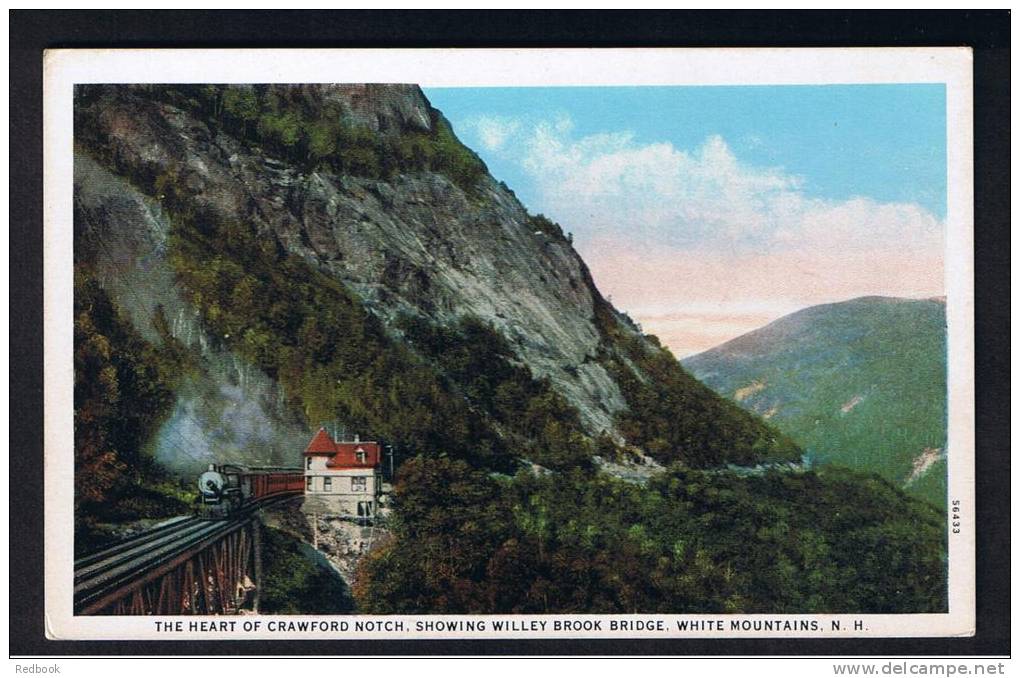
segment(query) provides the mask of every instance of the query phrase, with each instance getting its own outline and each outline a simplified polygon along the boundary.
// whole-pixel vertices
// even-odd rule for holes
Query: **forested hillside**
[[[945,608],[942,527],[930,510],[874,477],[794,467],[803,451],[770,424],[712,392],[602,297],[562,228],[543,216],[529,214],[507,187],[497,183],[415,86],[81,86],[76,93],[76,265],[91,271],[122,331],[102,333],[153,373],[148,420],[131,429],[132,446],[153,467],[179,470],[210,460],[300,461],[301,436],[327,421],[390,442],[402,451],[389,540],[366,556],[353,587],[359,611],[397,611],[932,611]],[[116,400],[112,389],[76,391],[76,412],[101,411]],[[648,484],[628,483],[610,474],[606,462],[659,468]],[[741,473],[728,469],[775,462],[776,470]],[[113,487],[127,468],[110,464]],[[91,433],[86,427],[76,430],[76,445]]]
[[[792,438],[818,463],[835,463],[880,475],[912,494],[944,508],[946,504],[946,332],[944,301],[865,297],[841,303],[812,307],[778,320],[768,326],[684,361],[685,365],[710,386],[748,410],[765,417]]]

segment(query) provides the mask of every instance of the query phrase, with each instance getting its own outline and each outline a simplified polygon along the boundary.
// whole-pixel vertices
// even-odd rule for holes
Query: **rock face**
[[[333,105],[342,117],[351,122],[369,129],[378,134],[399,134],[408,130],[427,131],[432,129],[429,103],[418,86],[403,84],[385,85],[371,84],[313,84],[278,88],[283,92],[292,94],[297,101],[317,109],[330,109]]]
[[[320,171],[305,171],[267,156],[186,111],[147,95],[144,89],[117,87],[101,93],[101,100],[82,101],[78,108],[76,183],[81,228],[107,247],[98,254],[114,291],[143,328],[154,304],[160,303],[178,331],[205,342],[192,309],[176,293],[163,257],[166,227],[157,196],[149,200],[109,170],[135,177],[173,176],[196,207],[227,221],[242,220],[348,286],[394,332],[393,321],[401,312],[421,314],[443,324],[469,313],[489,322],[511,342],[517,359],[553,385],[579,411],[585,429],[594,435],[604,430],[615,433],[613,415],[626,406],[617,384],[596,360],[601,336],[592,319],[598,294],[581,259],[566,240],[536,229],[513,193],[486,175],[471,196],[442,174],[428,171],[399,174],[385,181]],[[306,107],[328,109],[348,123],[365,126],[383,136],[429,130],[437,116],[416,86],[312,85],[280,88],[280,96]],[[229,386],[258,384],[260,402],[272,397],[272,385],[239,364]],[[209,375],[222,388],[223,374]],[[266,414],[275,426],[282,417]],[[621,322],[622,332],[635,332]],[[215,361],[231,363],[227,355]]]
[[[401,311],[417,311],[445,324],[469,313],[489,322],[510,340],[520,360],[540,376],[548,376],[556,388],[578,408],[591,431],[612,430],[612,413],[624,406],[620,393],[603,368],[589,361],[597,354],[599,335],[592,321],[594,295],[581,262],[570,246],[533,231],[520,204],[496,184],[489,182],[481,202],[472,201],[442,175],[404,176],[389,184],[315,174],[302,179],[291,196],[299,215],[286,232],[287,247],[320,264],[358,293],[371,309],[390,321]]]
[[[343,578],[349,586],[353,585],[356,567],[360,557],[390,538],[390,532],[383,523],[375,524],[359,524],[349,519],[344,519],[317,511],[314,506],[308,505],[304,499],[294,499],[262,510],[262,518],[266,525],[286,532],[317,550]]]
[[[373,417],[354,422],[391,430],[366,434],[409,438],[416,450],[456,447],[464,456],[482,459],[507,442],[506,459],[525,458],[562,468],[586,464],[589,457],[616,458],[626,442],[663,463],[714,464],[788,458],[795,450],[775,431],[705,388],[601,297],[584,263],[556,223],[528,213],[508,187],[495,181],[415,86],[328,85],[204,86],[84,86],[75,92],[76,265],[91,270],[148,340],[199,349],[200,360],[178,389],[178,404],[154,444],[160,461],[191,467],[209,460],[293,465],[313,425],[368,403]],[[419,335],[421,329],[472,326],[487,333],[464,351],[502,367],[504,376],[494,377],[478,364],[465,368]],[[373,353],[357,330],[366,316],[388,353]],[[377,373],[415,375],[405,382],[375,382],[365,398],[355,391]],[[344,297],[319,296],[304,306],[311,281]],[[333,355],[329,344],[346,341],[345,356]],[[419,358],[431,376],[413,372]],[[498,356],[482,352],[498,344]]]
[[[117,300],[139,332],[151,342],[161,341],[154,320],[161,311],[174,338],[200,355],[200,362],[177,390],[173,411],[150,443],[154,457],[166,466],[191,474],[211,461],[271,465],[294,463],[294,451],[302,449],[308,440],[305,426],[286,410],[282,391],[272,379],[220,346],[201,326],[197,310],[180,295],[166,256],[170,225],[158,202],[145,196],[121,177],[115,176],[86,154],[75,155],[75,226],[83,232],[77,241],[89,249],[88,260],[107,291]]]

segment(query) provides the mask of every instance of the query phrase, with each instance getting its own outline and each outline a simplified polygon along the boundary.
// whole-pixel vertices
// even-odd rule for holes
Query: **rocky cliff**
[[[159,344],[158,317],[165,320],[173,337],[192,350],[199,364],[177,384],[174,406],[154,439],[145,442],[158,462],[190,472],[210,461],[272,465],[295,462],[294,451],[307,443],[307,427],[285,408],[282,388],[259,369],[222,346],[203,325],[197,308],[182,295],[167,257],[171,225],[158,200],[144,195],[125,179],[110,172],[85,153],[75,153],[75,224],[82,232],[75,245],[80,245],[76,256],[86,257],[103,285],[145,339]]]
[[[243,224],[253,235],[252,246],[277,258],[294,257],[350,292],[393,342],[402,344],[408,317],[446,328],[469,316],[490,327],[506,345],[506,360],[525,368],[575,410],[582,431],[593,438],[604,432],[615,442],[652,443],[666,462],[684,455],[680,441],[621,425],[621,417],[649,395],[640,391],[661,378],[644,358],[662,353],[601,298],[585,266],[557,225],[529,214],[508,188],[492,179],[476,157],[456,141],[448,124],[415,86],[309,85],[248,87],[87,86],[76,92],[75,214],[78,257],[93,264],[103,283],[145,336],[158,342],[153,319],[163,314],[175,338],[201,353],[200,368],[179,389],[177,405],[157,441],[160,458],[226,456],[281,461],[314,423],[310,408],[288,407],[277,365],[251,359],[215,321],[221,312],[244,315],[243,301],[209,303],[208,291],[182,283],[180,265],[174,267],[174,222],[193,222],[204,239],[208,224]],[[776,439],[767,428],[700,391],[688,399],[712,428],[696,435],[716,435],[722,447],[751,448],[755,436]],[[231,266],[246,267],[236,249],[205,265],[205,271],[226,257]],[[230,242],[223,229],[206,243]]]

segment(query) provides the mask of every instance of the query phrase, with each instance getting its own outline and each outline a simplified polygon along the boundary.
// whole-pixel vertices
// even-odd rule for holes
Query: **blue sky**
[[[804,192],[817,197],[840,199],[861,195],[885,202],[916,202],[942,219],[946,208],[945,86],[941,85],[899,85],[711,87],[444,88],[426,88],[426,96],[449,118],[458,134],[469,133],[471,121],[483,116],[512,118],[526,123],[568,115],[578,136],[629,130],[637,143],[668,141],[678,148],[692,149],[714,134],[725,139],[737,158],[752,165],[781,168],[789,174],[804,177]],[[508,183],[529,207],[540,209],[532,180],[519,164],[474,143],[495,177]]]
[[[942,255],[946,210],[945,88],[941,85],[865,85],[851,86],[494,88],[426,88],[427,97],[451,122],[457,135],[485,160],[495,178],[506,181],[530,211],[544,213],[571,232],[601,291],[656,333],[680,356],[705,349],[801,307],[867,295],[922,297],[944,294]]]

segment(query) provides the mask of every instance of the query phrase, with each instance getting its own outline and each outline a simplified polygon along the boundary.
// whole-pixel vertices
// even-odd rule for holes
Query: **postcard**
[[[53,50],[45,58],[45,335],[46,627],[53,639],[818,638],[968,636],[975,630],[972,97],[969,49]]]

